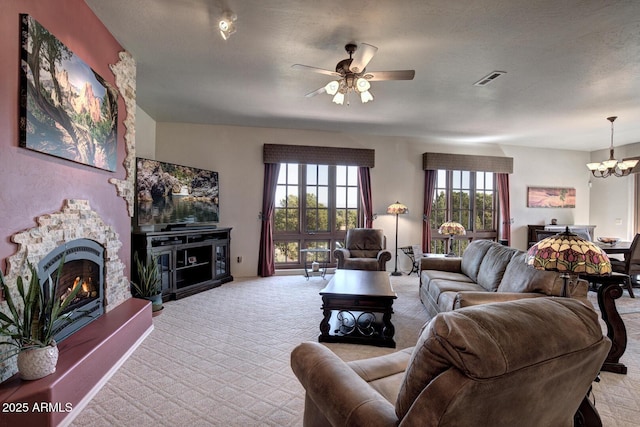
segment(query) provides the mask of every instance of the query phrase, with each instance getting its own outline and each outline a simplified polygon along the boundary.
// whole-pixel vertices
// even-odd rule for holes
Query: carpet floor
[[[291,350],[302,341],[317,341],[321,317],[319,292],[332,277],[328,274],[325,280],[319,277],[281,276],[262,278],[237,279],[220,287],[176,301],[166,303],[162,314],[154,319],[154,330],[73,421],[71,425],[76,427],[127,426],[301,426],[304,403],[304,392],[290,368],[289,358]],[[628,368],[628,375],[622,375],[603,372],[601,382],[594,386],[595,403],[605,427],[637,427],[640,416],[640,298],[632,299],[625,293],[617,302],[628,332],[628,346],[621,360]],[[390,278],[397,295],[392,320],[396,328],[395,340],[399,349],[414,345],[428,316],[417,296],[418,277],[404,275]],[[345,361],[385,354],[396,350],[370,346],[347,344],[326,344]],[[596,294],[590,293],[593,302]]]

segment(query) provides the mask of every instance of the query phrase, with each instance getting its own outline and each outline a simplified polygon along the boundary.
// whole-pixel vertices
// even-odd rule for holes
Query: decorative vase
[[[152,311],[154,314],[154,316],[159,314],[159,312],[163,309],[163,305],[162,294],[158,294],[150,297],[146,297],[144,298],[152,302]]]
[[[59,354],[57,346],[56,344],[45,347],[23,350],[18,354],[17,361],[18,368],[21,378],[25,380],[34,380],[42,378],[55,372]]]

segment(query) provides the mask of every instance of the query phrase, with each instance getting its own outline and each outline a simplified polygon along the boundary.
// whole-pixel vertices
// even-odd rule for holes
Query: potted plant
[[[147,263],[143,263],[140,259],[136,251],[134,254],[134,261],[136,266],[138,281],[136,282],[132,281],[131,284],[133,292],[133,296],[139,298],[146,299],[152,302],[152,312],[157,316],[163,308],[162,294],[161,293],[159,272],[156,258],[151,257]]]
[[[74,300],[82,287],[77,285],[64,299],[56,298],[47,298],[41,290],[37,269],[29,263],[30,279],[28,289],[25,288],[26,279],[19,276],[16,280],[16,286],[20,299],[18,304],[14,301],[4,276],[0,270],[0,281],[7,308],[7,313],[0,312],[0,337],[9,338],[0,343],[1,346],[9,346],[10,350],[3,350],[0,354],[0,361],[6,360],[18,354],[17,364],[20,375],[24,380],[31,380],[41,378],[55,372],[58,356],[58,349],[54,337],[54,333],[57,321],[61,319],[69,321],[63,314],[67,306]],[[53,281],[50,276],[48,282],[48,295],[55,295],[55,290],[58,283],[64,262],[64,256]]]

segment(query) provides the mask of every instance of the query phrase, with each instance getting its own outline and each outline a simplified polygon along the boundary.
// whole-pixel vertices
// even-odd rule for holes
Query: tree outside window
[[[274,222],[274,240],[276,256],[275,261],[278,268],[302,268],[305,262],[322,261],[332,262],[332,255],[324,252],[306,254],[307,259],[301,259],[301,249],[326,249],[331,251],[344,240],[347,229],[357,227],[360,222],[359,193],[357,174],[357,167],[303,164],[281,164],[276,191]]]
[[[431,214],[429,221],[432,238],[430,244],[432,253],[448,253],[448,236],[438,235],[438,229],[441,224],[449,220],[459,222],[465,227],[467,234],[454,241],[454,251],[460,256],[471,240],[476,239],[497,239],[498,210],[497,193],[494,173],[447,170],[438,170]]]

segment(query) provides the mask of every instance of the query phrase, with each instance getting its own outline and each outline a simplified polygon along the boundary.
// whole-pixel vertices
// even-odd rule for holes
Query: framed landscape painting
[[[20,113],[20,146],[36,151],[113,172],[117,165],[117,92],[65,45],[30,16],[22,14],[21,20]]]
[[[545,187],[528,187],[527,192],[527,207],[540,208],[575,208],[576,198],[576,192],[575,188]]]

